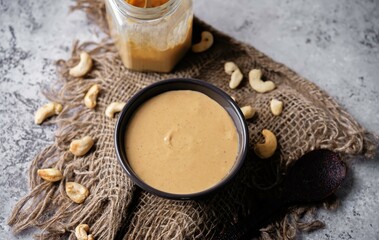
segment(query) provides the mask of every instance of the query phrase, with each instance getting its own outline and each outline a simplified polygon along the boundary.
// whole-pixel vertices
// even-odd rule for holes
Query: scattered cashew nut
[[[198,43],[193,45],[192,47],[192,51],[196,53],[200,53],[205,51],[209,49],[213,44],[214,40],[213,35],[209,32],[207,31],[203,31],[201,34],[201,41]]]
[[[237,100],[235,96],[231,96],[232,99],[236,102],[237,102]]]
[[[87,198],[89,194],[89,190],[87,188],[80,184],[75,182],[67,182],[65,187],[66,193],[70,199],[74,202],[79,204],[84,202],[86,198]]]
[[[233,89],[237,88],[243,79],[243,75],[241,71],[238,68],[236,71],[235,70],[231,76],[231,80],[229,84],[229,86],[232,90]]]
[[[85,106],[91,109],[95,108],[95,107],[97,103],[96,101],[98,93],[100,92],[100,86],[98,84],[94,84],[88,91],[85,96],[84,98],[84,102]]]
[[[256,91],[260,93],[265,93],[271,91],[276,87],[273,81],[262,81],[261,78],[262,74],[261,70],[255,69],[254,69],[249,72],[249,82],[252,88]]]
[[[253,116],[254,118],[254,116],[256,112],[256,110],[250,106],[243,106],[245,107],[241,107],[241,110],[246,120],[247,119],[251,119]]]
[[[226,73],[230,75],[232,75],[235,70],[239,69],[237,65],[233,62],[226,62],[224,65],[225,74]]]
[[[38,176],[39,176],[46,181],[51,182],[55,182],[60,181],[63,177],[63,176],[60,170],[53,168],[48,168],[44,169],[41,169],[37,170],[37,172]]]
[[[227,74],[231,75],[231,80],[229,84],[229,86],[232,90],[233,89],[237,88],[243,79],[243,75],[239,68],[238,67],[234,62],[226,62],[224,66],[224,69]]]
[[[74,77],[82,77],[86,75],[90,70],[91,69],[93,64],[91,56],[86,52],[84,51],[80,53],[80,62],[74,67],[70,69],[69,74]]]
[[[265,141],[263,144],[259,143],[256,144],[254,148],[256,155],[262,159],[266,159],[271,157],[275,152],[277,147],[277,140],[275,135],[270,131],[266,129],[265,128],[262,132],[263,137],[264,135]]]
[[[54,116],[52,115],[57,115],[61,112],[63,107],[62,106],[61,104],[53,102],[46,104],[37,110],[35,114],[35,124],[40,124],[49,117]]]
[[[87,233],[89,230],[89,225],[87,224],[79,224],[75,229],[75,235],[77,239],[78,240],[88,240],[89,235],[87,235]]]
[[[114,118],[114,114],[120,112],[124,108],[125,104],[124,102],[113,102],[106,108],[105,115],[110,118]]]
[[[80,139],[74,140],[71,142],[69,151],[75,155],[75,156],[79,156],[79,157],[84,155],[90,150],[94,143],[94,141],[91,136],[86,136]]]
[[[94,240],[93,234],[92,234],[88,235],[88,236],[87,240]]]
[[[280,115],[283,109],[283,102],[276,99],[272,99],[270,102],[270,104],[271,112],[276,116]]]

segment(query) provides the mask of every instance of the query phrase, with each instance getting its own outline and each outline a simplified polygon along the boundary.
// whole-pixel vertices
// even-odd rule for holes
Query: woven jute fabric
[[[373,154],[374,146],[364,129],[330,97],[315,85],[253,48],[219,32],[197,19],[194,24],[194,41],[198,41],[201,31],[207,30],[213,33],[215,40],[213,47],[204,53],[196,54],[189,52],[171,74],[131,72],[124,67],[114,46],[109,37],[99,43],[87,42],[73,45],[72,59],[58,61],[59,80],[46,95],[52,101],[61,103],[64,107],[62,113],[48,122],[58,125],[54,143],[39,153],[31,163],[29,174],[30,192],[17,203],[8,222],[16,233],[31,227],[41,228],[38,239],[75,239],[74,230],[79,223],[89,223],[91,233],[98,239],[211,239],[229,225],[238,221],[242,217],[255,212],[266,199],[276,197],[288,168],[302,155],[314,149],[329,149],[347,156],[362,154]],[[260,132],[264,129],[269,129],[277,136],[279,147],[274,157],[262,161],[252,153],[235,179],[215,195],[199,201],[176,201],[160,198],[139,189],[127,176],[116,159],[113,136],[116,119],[107,118],[103,112],[109,103],[116,101],[127,102],[138,90],[160,80],[179,77],[200,79],[215,85],[236,98],[239,105],[252,105],[257,111],[257,116],[248,121],[250,148],[264,140]],[[313,218],[318,206],[307,205],[289,208],[269,225],[261,229],[260,239],[293,239],[301,230],[308,231],[323,227],[322,223]],[[247,81],[248,71],[254,68],[262,70],[264,78],[275,82],[277,88],[270,93],[260,94],[252,90]],[[75,8],[83,10],[106,32],[103,1],[78,0]],[[78,53],[83,50],[89,51],[94,60],[94,68],[84,79],[69,77],[68,70],[78,62]],[[69,181],[75,181],[89,188],[90,194],[83,204],[73,203],[65,194],[65,183]],[[75,157],[68,150],[70,142],[87,135],[95,138],[95,146],[84,157]],[[233,91],[227,86],[230,78],[224,71],[223,66],[226,61],[233,61],[239,66],[245,77],[240,87]],[[64,179],[57,183],[48,183],[36,176],[37,169],[54,167],[63,171]],[[95,110],[84,107],[83,99],[87,90],[96,82],[102,88]],[[284,102],[284,110],[280,116],[275,116],[270,112],[269,103],[273,97]]]

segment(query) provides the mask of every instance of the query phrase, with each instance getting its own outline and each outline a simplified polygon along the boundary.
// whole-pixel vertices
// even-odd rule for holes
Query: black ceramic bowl
[[[193,199],[203,197],[212,193],[226,185],[236,174],[242,166],[247,154],[248,138],[248,131],[244,117],[240,109],[228,94],[227,94],[218,88],[204,81],[192,79],[170,79],[155,83],[146,87],[133,96],[128,102],[120,114],[115,130],[115,146],[118,159],[124,169],[133,182],[143,189],[158,196],[171,199],[179,199],[183,200],[188,199]],[[129,121],[135,112],[144,102],[153,97],[162,93],[173,90],[191,90],[201,92],[214,100],[218,103],[228,112],[232,119],[238,132],[239,148],[237,158],[233,167],[227,176],[222,179],[219,183],[212,187],[201,192],[186,194],[175,194],[161,191],[150,186],[140,179],[130,166],[126,155],[125,142],[125,136]]]

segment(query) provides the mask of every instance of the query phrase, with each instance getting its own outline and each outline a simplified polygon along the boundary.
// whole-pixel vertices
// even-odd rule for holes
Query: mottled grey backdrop
[[[372,132],[379,135],[379,0],[254,0],[227,1],[223,0],[194,0],[195,12],[198,16],[212,25],[242,41],[249,43],[278,61],[284,63],[325,90],[341,104],[362,124]],[[53,63],[57,58],[68,58],[71,45],[74,39],[85,40],[100,38],[95,26],[89,25],[83,13],[68,13],[72,1],[30,0],[0,0],[0,204],[0,239],[32,239],[30,231],[18,236],[13,236],[6,224],[6,220],[14,204],[27,190],[27,170],[33,156],[54,140],[54,126],[36,126],[33,122],[33,112],[46,101],[41,92],[41,88],[54,82],[55,74]],[[379,157],[373,160],[354,163],[348,179],[338,194],[342,201],[340,208],[334,212],[321,212],[320,218],[328,224],[326,229],[303,235],[304,239],[379,239]]]

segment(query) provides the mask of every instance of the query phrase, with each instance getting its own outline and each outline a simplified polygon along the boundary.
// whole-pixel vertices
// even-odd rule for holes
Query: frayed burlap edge
[[[114,46],[106,43],[84,43],[79,46],[77,41],[73,47],[72,58],[67,61],[60,60],[57,62],[60,79],[56,84],[60,86],[45,92],[46,96],[52,101],[62,103],[64,107],[60,115],[49,122],[57,124],[57,130],[55,134],[55,143],[40,152],[32,162],[29,171],[29,184],[32,191],[17,203],[9,219],[9,223],[15,233],[31,227],[38,227],[43,231],[35,238],[44,239],[65,239],[69,236],[73,239],[73,230],[80,223],[91,223],[91,228],[98,239],[113,239],[121,225],[121,220],[125,218],[126,209],[133,196],[126,189],[134,189],[134,185],[125,175],[116,161],[109,161],[109,158],[115,159],[115,155],[108,156],[108,152],[96,151],[96,146],[85,159],[74,156],[67,151],[69,144],[73,140],[90,134],[97,142],[113,141],[109,136],[102,133],[113,131],[113,127],[107,126],[103,112],[95,112],[82,107],[82,100],[86,91],[99,79],[104,78],[103,71],[107,66],[96,64],[114,58],[114,50],[108,50]],[[86,80],[73,78],[68,75],[68,69],[78,62],[78,51],[87,50],[93,56],[96,70],[92,71]],[[76,204],[69,200],[65,192],[64,186],[67,181],[79,182],[90,189],[90,195],[87,199],[85,204]],[[66,178],[58,183],[43,182],[36,173],[39,168],[47,168],[54,167],[61,170]],[[120,185],[116,188],[124,190],[115,192],[114,182],[107,180],[115,173],[108,173],[108,171],[118,172],[121,177]],[[93,122],[94,115],[101,115],[102,122]],[[92,132],[94,125],[100,130],[96,136]],[[100,104],[99,108],[105,109],[105,105]],[[103,159],[100,164],[97,159]],[[98,164],[87,164],[92,162]]]

